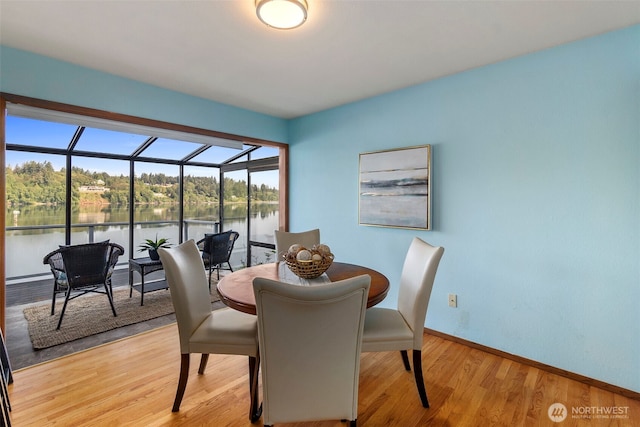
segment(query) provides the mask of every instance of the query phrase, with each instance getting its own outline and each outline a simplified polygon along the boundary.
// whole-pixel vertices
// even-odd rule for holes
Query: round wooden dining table
[[[255,296],[253,290],[253,278],[260,277],[279,281],[279,263],[262,264],[238,270],[224,276],[216,286],[222,302],[232,308],[250,314],[256,314]],[[362,266],[345,263],[334,262],[325,273],[332,282],[367,274],[372,278],[367,303],[367,308],[380,303],[387,295],[389,288],[389,282],[386,276],[375,270]]]

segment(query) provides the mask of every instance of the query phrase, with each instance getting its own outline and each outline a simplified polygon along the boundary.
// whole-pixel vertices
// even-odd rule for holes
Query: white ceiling
[[[615,1],[557,0],[456,1],[452,0],[309,0],[309,18],[303,26],[289,31],[269,29],[255,17],[254,0],[114,0],[32,1],[0,0],[0,43],[5,45],[184,93],[284,118],[293,118],[448,75],[612,30],[640,23],[640,0]]]

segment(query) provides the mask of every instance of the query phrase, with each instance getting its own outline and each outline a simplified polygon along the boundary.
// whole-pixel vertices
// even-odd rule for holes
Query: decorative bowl
[[[321,260],[310,260],[306,261],[296,260],[295,255],[285,254],[283,257],[284,261],[291,271],[300,278],[311,279],[321,276],[331,265],[334,258],[333,254],[329,253],[323,255]]]

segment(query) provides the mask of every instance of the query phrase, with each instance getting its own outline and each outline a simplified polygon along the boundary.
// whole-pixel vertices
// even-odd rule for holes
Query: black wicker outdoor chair
[[[202,253],[202,257],[205,267],[207,267],[209,272],[209,289],[211,286],[211,275],[214,268],[217,270],[217,278],[220,279],[220,269],[233,271],[229,261],[232,253],[235,242],[239,236],[239,233],[232,230],[215,234],[205,234],[205,238],[197,242],[198,247]],[[227,267],[222,266],[227,263]]]
[[[43,264],[49,264],[54,280],[51,315],[55,313],[55,302],[57,293],[65,293],[65,299],[56,330],[60,328],[68,301],[89,293],[103,293],[107,295],[113,314],[117,316],[113,300],[113,295],[111,281],[111,276],[119,257],[124,254],[124,248],[117,243],[104,242],[64,246],[46,255],[43,260]]]

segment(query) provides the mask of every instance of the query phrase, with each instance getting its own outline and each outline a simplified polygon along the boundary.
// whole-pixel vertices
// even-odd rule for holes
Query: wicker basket
[[[333,254],[326,254],[321,261],[299,261],[294,258],[284,256],[284,260],[290,270],[300,278],[311,279],[319,277],[331,266],[334,257]]]

